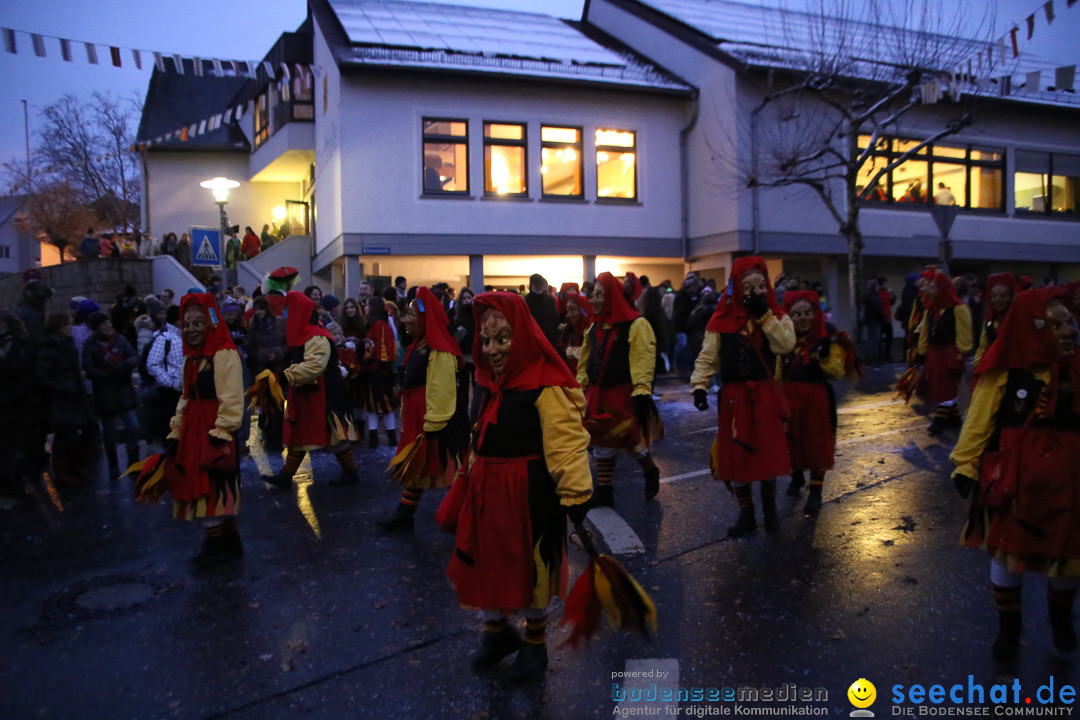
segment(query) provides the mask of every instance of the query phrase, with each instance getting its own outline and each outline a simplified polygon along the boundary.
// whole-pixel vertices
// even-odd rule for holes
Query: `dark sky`
[[[207,57],[260,59],[282,31],[294,30],[306,16],[305,0],[189,0],[173,3],[142,0],[1,0],[0,5],[0,26],[76,40]],[[121,69],[110,66],[106,50],[99,66],[88,65],[82,45],[73,46],[75,61],[67,64],[60,57],[58,41],[46,39],[47,58],[34,57],[27,36],[19,34],[19,55],[0,52],[0,77],[4,78],[0,104],[0,161],[21,160],[25,157],[23,98],[29,102],[30,132],[35,132],[37,110],[70,92],[88,101],[93,90],[142,101],[152,60],[144,56],[142,72],[135,70],[125,49]],[[1022,42],[1021,51],[1031,50],[1059,64],[1080,63],[1080,4],[1067,10],[1065,0],[1054,0],[1058,18],[1050,28],[1040,10],[1044,0],[999,0],[995,3],[971,2],[974,7],[990,7],[999,33],[1017,23],[1023,28],[1026,16],[1039,9],[1035,38]],[[582,0],[457,0],[451,3],[540,12],[576,19],[581,16]],[[759,2],[793,9],[818,8],[819,0],[763,0]]]

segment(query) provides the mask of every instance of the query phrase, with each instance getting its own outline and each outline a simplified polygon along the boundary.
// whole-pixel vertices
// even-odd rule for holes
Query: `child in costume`
[[[597,483],[593,503],[599,506],[613,506],[613,478],[617,449],[632,452],[643,471],[645,497],[651,499],[658,495],[660,472],[651,455],[650,444],[663,436],[663,426],[652,398],[652,389],[656,360],[656,340],[651,326],[624,297],[622,282],[606,272],[597,277],[592,298],[596,319],[585,333],[577,368],[577,379],[586,392],[586,427],[589,431],[597,465]]]
[[[824,314],[817,292],[789,290],[785,293],[783,310],[792,321],[796,342],[793,352],[779,356],[777,375],[781,381],[790,411],[787,433],[791,467],[791,480],[786,494],[796,497],[805,482],[805,470],[810,472],[809,494],[803,512],[813,515],[821,508],[824,478],[827,470],[833,467],[837,418],[836,397],[829,381],[846,377],[856,379],[860,372],[855,348],[846,334],[839,331],[830,337],[826,329]]]
[[[960,299],[950,278],[937,271],[924,289],[925,310],[919,329],[917,360],[925,366],[916,394],[928,402],[938,404],[928,432],[933,435],[943,432],[947,425],[960,426],[960,411],[957,403],[960,382],[965,366],[965,357],[972,352],[972,327],[970,310]]]

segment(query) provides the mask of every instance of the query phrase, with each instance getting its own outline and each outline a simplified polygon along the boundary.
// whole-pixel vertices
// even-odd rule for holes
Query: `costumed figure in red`
[[[336,348],[331,333],[318,325],[318,309],[313,300],[300,292],[290,291],[286,296],[286,339],[290,363],[283,372],[289,386],[285,407],[283,437],[287,452],[283,468],[278,474],[261,476],[265,482],[283,489],[290,488],[294,476],[308,451],[326,447],[335,455],[342,468],[340,477],[331,481],[331,485],[354,485],[359,483],[359,475],[349,442],[358,438],[349,410],[347,385],[340,371]]]
[[[617,450],[632,452],[643,472],[645,497],[651,499],[658,495],[660,472],[651,455],[651,443],[663,437],[663,426],[651,395],[656,361],[656,340],[651,326],[627,300],[623,293],[623,283],[606,271],[597,277],[592,298],[595,320],[585,333],[577,368],[577,379],[584,389],[587,404],[585,426],[591,437],[591,444],[597,464],[597,483],[592,504],[599,506],[613,506],[613,479]]]
[[[244,412],[244,393],[241,359],[227,326],[222,320],[214,296],[207,294],[185,294],[180,303],[184,354],[183,391],[170,425],[166,454],[173,454],[174,464],[170,488],[174,517],[186,520],[202,519],[205,535],[201,552],[191,560],[197,567],[206,567],[238,559],[244,553],[236,522],[240,504],[239,450],[237,435]]]
[[[1059,651],[1070,654],[1078,645],[1071,612],[1080,582],[1080,422],[1080,353],[1076,349],[1077,322],[1066,303],[1064,287],[1050,287],[1019,292],[1000,327],[998,339],[986,352],[976,370],[976,382],[968,415],[950,459],[957,466],[952,477],[962,497],[972,496],[968,521],[960,539],[963,545],[980,548],[991,557],[990,577],[999,619],[999,633],[993,645],[993,656],[1002,661],[1018,654],[1021,631],[1021,588],[1024,572],[1044,574],[1049,579],[1048,608],[1054,644]]]
[[[624,296],[631,306],[635,307],[644,290],[640,280],[635,273],[627,272],[624,277],[623,282],[623,292]]]
[[[707,390],[715,374],[720,374],[721,388],[718,398],[718,435],[712,446],[710,464],[714,477],[725,482],[737,498],[740,511],[737,521],[727,530],[729,537],[741,537],[753,532],[757,526],[752,495],[752,483],[760,483],[764,528],[771,533],[780,529],[775,502],[777,476],[790,473],[791,465],[784,425],[790,417],[786,397],[774,377],[777,356],[793,352],[796,338],[791,318],[784,314],[777,304],[765,261],[758,256],[737,258],[733,264],[728,284],[707,327],[701,350],[696,360],[691,379],[695,407],[701,411],[708,410]]]
[[[364,343],[362,397],[362,406],[366,413],[369,438],[369,448],[376,448],[378,444],[378,426],[381,421],[386,431],[388,445],[395,447],[398,443],[395,410],[397,406],[394,366],[397,360],[397,345],[388,321],[385,301],[380,297],[371,297],[367,306],[367,320],[369,327]]]
[[[996,340],[1001,323],[1019,290],[1018,282],[1012,273],[1006,272],[989,275],[986,286],[988,295],[988,301],[985,313],[985,318],[979,343],[973,359],[973,367],[977,368],[985,352]]]
[[[450,333],[448,319],[441,303],[428,287],[420,287],[403,317],[406,332],[412,337],[402,364],[401,403],[401,429],[397,454],[389,467],[403,486],[402,496],[392,515],[377,524],[385,531],[408,531],[413,529],[415,512],[424,491],[429,488],[449,486],[468,441],[467,398],[460,347]]]
[[[491,669],[510,653],[519,652],[510,669],[510,679],[519,680],[547,669],[548,661],[545,639],[547,607],[553,597],[567,597],[566,516],[579,523],[585,518],[592,485],[587,452],[589,436],[582,423],[585,401],[580,387],[532,317],[524,300],[514,293],[490,292],[476,296],[473,306],[478,332],[474,345],[477,385],[477,418],[470,451],[436,517],[442,529],[455,533],[455,551],[446,570],[463,607],[479,608],[485,625],[480,648],[470,659],[475,670]],[[510,624],[508,615],[519,610],[525,615],[524,641]]]
[[[924,366],[916,393],[927,402],[938,404],[928,432],[933,436],[942,432],[950,425],[960,427],[961,417],[957,402],[960,382],[965,366],[965,359],[973,350],[971,313],[967,306],[961,301],[950,278],[941,272],[936,272],[924,289],[925,312],[920,323],[916,363]]]
[[[557,350],[566,363],[572,374],[576,375],[585,334],[593,320],[593,307],[586,296],[574,290],[563,292],[562,305],[563,310],[562,315],[563,321],[560,327],[560,341]]]
[[[837,404],[835,394],[829,381],[847,377],[855,381],[861,373],[861,367],[853,344],[844,332],[828,335],[819,297],[816,292],[788,290],[785,295],[783,309],[792,322],[797,342],[792,353],[779,356],[778,374],[791,412],[787,428],[788,447],[791,460],[791,481],[787,490],[788,496],[797,496],[805,482],[806,470],[810,475],[809,493],[803,509],[809,516],[817,513],[821,508],[823,485],[826,471],[834,466],[835,437],[837,426]]]

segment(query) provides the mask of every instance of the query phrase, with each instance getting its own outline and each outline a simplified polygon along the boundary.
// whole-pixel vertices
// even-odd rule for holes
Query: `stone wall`
[[[68,301],[75,296],[83,296],[93,300],[104,307],[111,305],[127,284],[133,286],[140,297],[153,292],[152,260],[144,259],[133,260],[108,258],[76,261],[40,268],[44,281],[55,291],[46,312],[55,312],[67,309]],[[20,301],[23,283],[20,273],[0,277],[0,308],[11,309]]]

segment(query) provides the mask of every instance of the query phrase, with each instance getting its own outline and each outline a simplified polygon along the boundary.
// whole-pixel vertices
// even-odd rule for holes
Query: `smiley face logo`
[[[849,687],[847,694],[849,700],[854,707],[862,709],[866,708],[872,705],[876,698],[876,688],[872,683],[864,678],[860,678]]]

